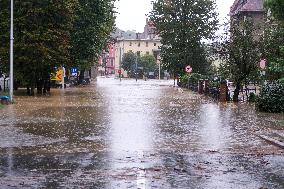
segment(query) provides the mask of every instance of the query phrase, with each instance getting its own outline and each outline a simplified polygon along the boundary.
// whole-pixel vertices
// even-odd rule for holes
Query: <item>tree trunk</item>
[[[82,84],[84,79],[84,74],[85,70],[84,69],[80,71],[79,80],[79,84]]]
[[[30,93],[30,96],[34,96],[35,94],[34,89],[35,91],[35,87],[36,86],[32,85]]]
[[[37,94],[42,95],[43,93],[43,80],[41,79],[37,81]]]
[[[4,83],[3,87],[5,88],[3,90],[5,93],[6,89],[6,77],[4,77]]]
[[[241,86],[240,82],[237,82],[236,85],[236,87],[234,91],[233,100],[234,102],[238,102],[239,101],[238,98],[241,87]]]
[[[30,88],[31,87],[27,86],[27,95],[30,96],[31,94]]]

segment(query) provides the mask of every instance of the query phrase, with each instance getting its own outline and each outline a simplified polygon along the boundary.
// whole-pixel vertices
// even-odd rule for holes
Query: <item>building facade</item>
[[[247,18],[252,18],[254,24],[261,27],[265,22],[266,14],[264,7],[264,0],[235,0],[230,10],[230,13],[231,21],[241,21]],[[262,33],[262,29],[260,29],[261,34]]]
[[[103,52],[99,60],[99,64],[98,71],[100,75],[107,75],[114,74],[115,72],[115,44],[109,44],[107,50]]]
[[[121,70],[123,75],[125,76],[128,74],[122,69],[121,68],[121,64],[122,58],[124,53],[131,52],[135,53],[139,56],[148,55],[153,55],[156,59],[157,61],[160,52],[159,48],[161,44],[160,40],[156,39],[118,39],[115,45],[115,75],[118,76],[119,74],[119,70]]]

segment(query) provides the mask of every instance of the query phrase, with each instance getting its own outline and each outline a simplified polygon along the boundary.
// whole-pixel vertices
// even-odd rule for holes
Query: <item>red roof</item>
[[[230,11],[230,15],[234,15],[240,12],[257,12],[264,11],[264,0],[235,0],[234,4],[232,6]]]

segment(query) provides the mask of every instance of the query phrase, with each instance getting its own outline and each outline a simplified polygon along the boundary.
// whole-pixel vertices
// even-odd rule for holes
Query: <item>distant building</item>
[[[265,12],[264,9],[264,0],[235,0],[232,6],[231,5],[230,16],[233,17],[238,15],[242,15],[251,16],[255,18],[263,18]]]
[[[147,19],[146,20],[146,24],[144,28],[144,32],[143,34],[145,39],[159,39],[161,38],[157,35],[156,31],[156,28],[153,22],[152,22]]]
[[[262,27],[265,22],[266,17],[266,13],[264,7],[264,0],[235,0],[232,6],[231,7],[230,13],[231,21],[242,21],[248,18],[252,18],[255,25],[260,26],[260,28],[258,34],[262,34],[263,32],[263,27]]]
[[[101,56],[99,60],[99,74],[101,75],[105,75],[114,74],[115,72],[115,45],[113,44],[109,44],[107,51],[104,51]]]
[[[150,39],[118,39],[115,45],[115,74],[118,75],[119,75],[118,71],[120,70],[121,66],[121,61],[124,53],[131,52],[132,52],[138,55],[138,56],[147,55],[153,55],[156,59],[157,61],[160,52],[159,48],[161,45],[161,44],[160,40]]]

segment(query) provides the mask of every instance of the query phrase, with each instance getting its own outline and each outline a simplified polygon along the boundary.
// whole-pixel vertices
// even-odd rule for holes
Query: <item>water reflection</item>
[[[283,151],[260,140],[254,133],[265,129],[267,125],[277,126],[273,119],[283,119],[283,115],[279,115],[256,113],[252,106],[245,104],[219,104],[195,93],[179,90],[170,86],[173,82],[155,81],[139,81],[131,80],[99,79],[97,83],[89,87],[73,88],[63,90],[54,90],[50,97],[16,97],[17,104],[10,106],[4,110],[0,109],[0,187],[29,188],[155,188],[256,188],[264,187],[271,188],[283,188],[284,164]]]

